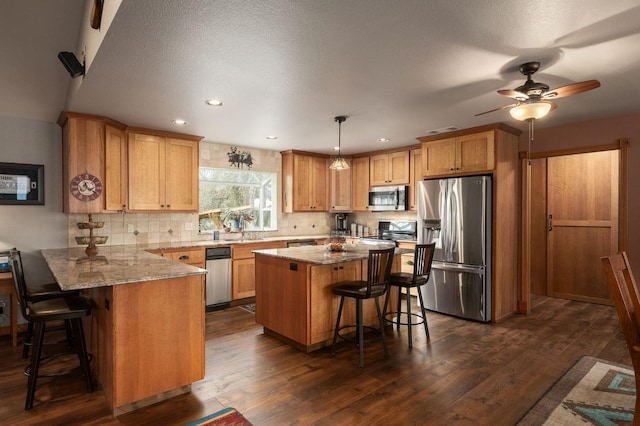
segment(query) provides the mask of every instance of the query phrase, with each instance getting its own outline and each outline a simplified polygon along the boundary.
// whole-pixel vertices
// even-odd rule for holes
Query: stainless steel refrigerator
[[[421,288],[426,309],[463,318],[485,322],[491,321],[492,207],[492,176],[471,176],[465,177],[427,180],[417,183],[418,207],[418,243],[436,242],[436,246],[430,279],[426,285]]]

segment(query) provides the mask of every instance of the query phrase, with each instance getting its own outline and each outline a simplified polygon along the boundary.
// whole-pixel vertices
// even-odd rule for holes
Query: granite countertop
[[[187,241],[160,243],[140,244],[136,245],[137,248],[143,250],[154,250],[203,247],[204,248],[210,247],[229,246],[239,244],[245,244],[282,241],[295,241],[318,240],[329,238],[327,235],[297,236],[287,236],[269,237],[254,239],[250,239],[246,238],[242,240],[239,234],[231,234],[234,236],[216,240],[209,240]]]
[[[157,280],[204,274],[206,270],[161,257],[147,252],[136,246],[121,245],[100,247],[97,256],[90,258],[85,254],[85,247],[56,249],[46,249],[41,251],[43,257],[52,273],[62,290],[75,290],[124,284],[136,282]]]
[[[325,246],[306,246],[291,248],[256,250],[252,251],[257,254],[308,263],[323,265],[347,262],[368,259],[369,250],[387,248],[392,245],[382,243],[377,245],[371,244],[366,245],[350,244],[345,244],[346,250],[335,252],[326,250]],[[409,249],[403,249],[395,248],[395,254],[400,254],[413,251]]]

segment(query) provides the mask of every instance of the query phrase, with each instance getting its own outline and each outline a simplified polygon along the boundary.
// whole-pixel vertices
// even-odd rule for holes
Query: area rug
[[[187,426],[251,426],[252,424],[241,414],[233,408],[229,407],[195,421],[186,425]]]
[[[610,362],[591,357],[584,356],[566,373],[551,388],[521,420],[518,424],[523,426],[536,425],[605,425],[610,426],[631,425],[633,420],[635,403],[635,382],[634,373],[631,367]]]

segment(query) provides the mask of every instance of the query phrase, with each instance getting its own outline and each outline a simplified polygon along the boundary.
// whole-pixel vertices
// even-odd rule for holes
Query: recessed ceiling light
[[[187,125],[189,123],[186,120],[178,119],[174,120],[172,122],[174,125],[183,126]]]
[[[341,148],[337,146],[332,149],[335,151],[339,151],[340,149]]]
[[[207,99],[209,100],[205,100],[205,104],[209,105],[210,106],[222,106],[223,104],[224,103],[220,100],[216,99]]]
[[[388,138],[380,138],[376,140],[378,141],[376,142],[385,143],[390,141],[390,139]]]
[[[265,139],[272,140],[276,140],[277,138],[277,136],[270,135],[265,137],[267,138]]]

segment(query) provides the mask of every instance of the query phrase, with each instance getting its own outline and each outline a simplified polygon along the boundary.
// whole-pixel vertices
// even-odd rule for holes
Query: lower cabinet
[[[262,242],[237,244],[232,246],[232,300],[244,299],[255,296],[255,256],[251,251],[256,250],[282,248],[286,247],[286,241],[279,241],[277,242]]]
[[[147,250],[151,253],[167,258],[197,267],[205,269],[205,248],[177,248],[175,249]]]

